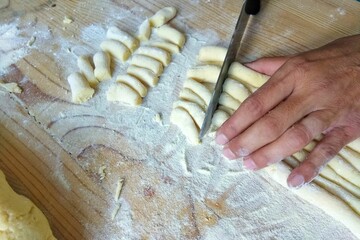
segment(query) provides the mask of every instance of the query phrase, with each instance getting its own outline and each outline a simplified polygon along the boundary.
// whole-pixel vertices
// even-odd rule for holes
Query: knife
[[[202,139],[210,127],[213,115],[218,106],[220,96],[222,92],[223,83],[227,77],[228,70],[232,62],[234,62],[237,56],[244,33],[245,32],[250,15],[256,15],[260,10],[260,0],[245,0],[243,5],[231,40],[228,48],[226,56],[224,61],[217,81],[215,87],[211,100],[207,109],[203,124],[200,130],[199,138]]]

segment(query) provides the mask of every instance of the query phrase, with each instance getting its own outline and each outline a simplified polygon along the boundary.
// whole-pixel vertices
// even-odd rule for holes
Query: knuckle
[[[276,137],[283,133],[283,125],[281,119],[280,119],[276,116],[270,112],[263,118],[263,125],[266,132],[268,133],[269,137]]]
[[[304,125],[300,123],[298,124],[291,129],[293,137],[290,139],[292,140],[288,142],[289,146],[297,150],[299,150],[301,149],[313,139],[313,136],[309,129]]]
[[[318,152],[322,159],[327,162],[328,161],[332,159],[338,152],[338,149],[334,146],[329,144],[324,146],[322,146],[319,150],[318,148]]]
[[[243,102],[244,107],[245,111],[252,113],[256,116],[263,115],[265,110],[264,104],[257,98],[259,97],[254,96],[254,97],[249,98]]]

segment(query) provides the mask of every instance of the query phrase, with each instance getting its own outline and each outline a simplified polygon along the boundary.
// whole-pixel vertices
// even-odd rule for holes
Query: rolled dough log
[[[125,74],[127,75],[119,75],[116,80],[118,82],[126,84],[135,90],[141,97],[145,97],[147,94],[147,90],[146,86],[143,85],[140,80],[139,80],[135,77]]]
[[[165,24],[175,17],[177,12],[175,8],[173,7],[166,7],[162,9],[155,13],[155,15],[150,18],[150,22],[152,26],[157,27],[159,27]]]
[[[156,47],[164,50],[170,53],[175,54],[173,53],[178,53],[180,52],[180,48],[176,45],[172,43],[163,41],[150,41],[148,44],[148,46]]]
[[[138,54],[144,55],[152,58],[156,60],[157,60],[163,64],[163,66],[168,66],[171,60],[171,55],[166,51],[162,49],[156,47],[146,46],[142,46],[135,52]]]
[[[131,53],[129,49],[123,44],[120,42],[116,40],[113,40],[109,39],[111,40],[107,40],[103,41],[100,45],[100,47],[103,51],[107,52],[114,57],[122,62],[125,62],[129,57]]]
[[[85,102],[91,98],[93,98],[92,97],[94,93],[94,89],[91,88],[88,81],[81,74],[77,72],[75,72],[68,76],[68,80],[72,94],[72,101],[75,103],[81,103]]]
[[[185,39],[185,35],[181,33],[181,32],[174,28],[169,26],[170,25],[164,25],[157,29],[156,28],[156,33],[159,37],[172,43],[175,44],[181,48],[184,46],[186,40]]]
[[[121,30],[118,28],[114,26],[113,26],[108,29],[106,36],[109,39],[120,41],[122,43],[132,52],[136,49],[137,49],[139,45],[139,41],[137,39],[126,32]]]
[[[229,77],[241,81],[239,82],[244,82],[248,84],[257,88],[261,87],[269,78],[269,76],[267,76],[252,70],[237,62],[235,62],[231,64],[231,65],[228,72]]]
[[[52,233],[49,223],[44,215],[29,199],[14,192],[7,182],[2,171],[0,169],[0,239],[8,240],[15,239],[48,240],[56,240]]]
[[[94,69],[90,62],[90,61],[89,57],[85,56],[79,56],[77,60],[77,64],[80,71],[85,77],[88,81],[91,87],[96,87],[98,83],[98,81],[95,76],[94,73]]]
[[[96,78],[100,81],[108,80],[111,79],[110,60],[111,62],[110,57],[108,53],[102,51],[98,51],[93,57],[93,59],[95,67],[94,74]]]
[[[152,71],[148,69],[130,65],[127,70],[127,73],[135,77],[148,86],[153,87],[157,84],[159,79],[157,75],[152,72]]]
[[[132,88],[126,84],[122,83],[116,83],[109,88],[107,92],[107,100],[109,101],[113,101],[125,103],[134,106],[139,105],[142,103],[142,99],[140,95]]]
[[[203,66],[199,66],[192,68],[187,71],[187,78],[191,78],[196,80],[200,82],[203,82],[216,83],[221,70],[221,67],[213,65],[205,65]]]
[[[163,66],[159,61],[147,56],[138,54],[136,54],[132,57],[130,65],[131,64],[139,67],[150,69],[155,75],[159,76],[163,71]]]

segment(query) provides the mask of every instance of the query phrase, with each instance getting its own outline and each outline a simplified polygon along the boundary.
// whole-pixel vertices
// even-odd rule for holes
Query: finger
[[[255,61],[246,64],[244,65],[258,72],[271,76],[288,60],[289,60],[289,57],[264,57],[266,58],[261,58]]]
[[[230,141],[224,148],[227,154],[231,151],[235,154],[226,157],[231,157],[235,156],[235,158],[247,156],[260,148],[276,140],[288,129],[295,123],[310,113],[312,109],[311,98],[305,98],[300,95],[296,96],[292,94],[288,99],[282,102],[270,112],[257,121],[242,133]]]
[[[287,182],[289,187],[295,188],[299,188],[305,184],[311,182],[319,173],[323,166],[325,166],[352,138],[351,134],[347,134],[347,132],[342,128],[335,128],[328,133],[324,137],[316,146],[310,153],[304,162],[294,169],[289,176]]]
[[[269,165],[280,161],[285,158],[302,149],[309,143],[317,136],[319,135],[331,125],[331,113],[324,111],[318,111],[310,114],[297,123],[292,127],[285,132],[280,138],[273,142],[256,151],[244,159],[244,167],[250,170],[255,170],[260,169]]]

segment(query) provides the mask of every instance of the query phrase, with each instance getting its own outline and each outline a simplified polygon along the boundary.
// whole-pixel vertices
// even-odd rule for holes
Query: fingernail
[[[245,160],[244,158],[243,165],[244,167],[249,170],[255,170],[257,167],[254,161],[250,158],[246,158]]]
[[[304,185],[305,181],[304,177],[301,175],[297,174],[295,175],[291,178],[288,181],[288,186],[291,188],[295,188],[297,189]]]
[[[239,157],[244,157],[249,155],[251,153],[249,151],[243,148],[240,148],[238,152]]]
[[[220,135],[217,135],[215,140],[217,144],[223,145],[227,143],[228,142],[228,138],[223,134],[218,134]]]
[[[226,147],[226,148],[223,149],[223,155],[227,158],[231,160],[234,159],[238,158],[237,157],[230,149]]]

